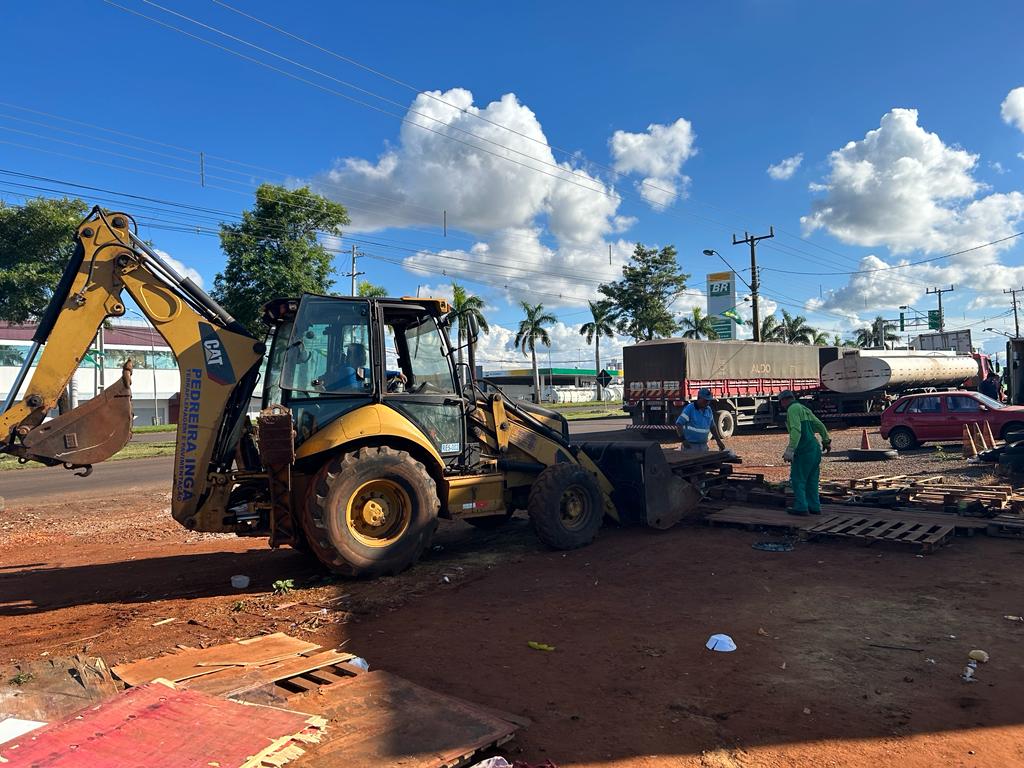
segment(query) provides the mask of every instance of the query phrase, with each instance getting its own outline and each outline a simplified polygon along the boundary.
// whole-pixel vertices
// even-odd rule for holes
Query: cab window
[[[404,337],[404,346],[407,356],[406,364],[409,371],[409,391],[418,394],[441,393],[446,394],[456,393],[450,361],[443,346],[440,330],[432,317],[427,316],[417,323],[404,327],[400,332]]]
[[[369,302],[346,300],[306,295],[301,301],[283,357],[281,384],[282,388],[314,395],[318,393],[364,395],[373,390],[369,313]]]

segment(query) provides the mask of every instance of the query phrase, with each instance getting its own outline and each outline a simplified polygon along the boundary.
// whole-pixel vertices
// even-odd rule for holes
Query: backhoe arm
[[[181,377],[181,409],[177,433],[171,514],[187,527],[207,531],[232,530],[223,521],[223,507],[231,486],[229,474],[244,415],[255,383],[265,347],[189,279],[180,276],[132,232],[130,216],[95,209],[77,230],[75,251],[34,336],[32,349],[0,414],[0,451],[47,464],[81,468],[104,460],[121,448],[131,435],[130,364],[116,384],[83,405],[44,423],[106,318],[125,314],[122,292],[127,292],[175,354]],[[36,355],[39,361],[26,387],[22,386]]]

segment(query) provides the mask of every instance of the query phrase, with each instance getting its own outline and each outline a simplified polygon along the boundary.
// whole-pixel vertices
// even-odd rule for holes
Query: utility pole
[[[755,342],[761,342],[761,335],[759,305],[759,278],[756,260],[756,245],[760,240],[773,238],[775,233],[771,225],[769,235],[759,236],[752,236],[746,231],[744,239],[739,240],[733,234],[733,245],[748,244],[750,249],[751,265],[751,280],[750,284],[752,308],[753,338]]]
[[[951,284],[949,288],[944,289],[938,288],[931,288],[926,290],[926,294],[931,295],[937,295],[938,299],[939,325],[939,330],[940,332],[944,331],[944,325],[945,321],[942,306],[942,293],[951,292],[955,289],[955,286]]]
[[[1018,305],[1019,301],[1016,297],[1017,292],[1018,293],[1024,292],[1024,287],[1017,289],[1004,289],[1003,294],[1010,294],[1012,298],[1012,302],[1015,326],[1015,337],[1020,338],[1020,329],[1018,315]]]
[[[351,290],[350,295],[353,297],[357,295],[357,291],[356,280],[357,276],[363,275],[366,273],[364,272],[357,271],[356,267],[357,259],[360,254],[357,253],[356,245],[351,245],[351,271],[344,276],[351,276]]]

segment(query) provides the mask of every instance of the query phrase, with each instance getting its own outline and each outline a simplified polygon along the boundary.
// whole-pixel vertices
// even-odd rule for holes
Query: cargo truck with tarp
[[[644,342],[624,348],[624,409],[630,414],[633,429],[652,432],[673,430],[676,417],[701,387],[711,389],[716,422],[721,434],[727,437],[740,425],[767,425],[779,421],[778,393],[789,388],[824,421],[855,423],[876,423],[882,411],[897,397],[912,392],[951,388],[975,388],[992,369],[988,356],[977,353],[962,355],[954,351],[880,350],[744,341],[702,341],[676,338]]]

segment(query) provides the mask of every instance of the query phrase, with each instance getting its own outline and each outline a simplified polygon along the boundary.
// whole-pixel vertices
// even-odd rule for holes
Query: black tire
[[[439,504],[435,482],[422,464],[403,451],[385,447],[368,447],[332,458],[314,479],[303,522],[310,547],[319,560],[333,572],[352,577],[371,577],[397,574],[415,563],[429,544],[436,529]]]
[[[722,409],[714,413],[715,421],[719,434],[723,438],[728,438],[733,436],[736,428],[736,420],[735,416],[731,411]]]
[[[1006,440],[1012,435],[1020,433],[1022,438],[1024,436],[1024,422],[1011,422],[1006,424],[1001,431],[1000,438]]]
[[[498,515],[494,515],[481,517],[464,518],[464,521],[475,528],[485,531],[489,531],[496,530],[502,527],[509,521],[512,516],[512,511]]]
[[[593,541],[602,523],[604,512],[603,495],[594,476],[578,465],[561,463],[547,467],[541,472],[531,489],[527,508],[538,538],[549,547],[561,550],[573,549],[587,545]]]
[[[898,451],[907,450],[911,450],[917,448],[920,444],[915,435],[910,429],[903,427],[899,427],[892,430],[890,433],[889,441],[893,449]]]

